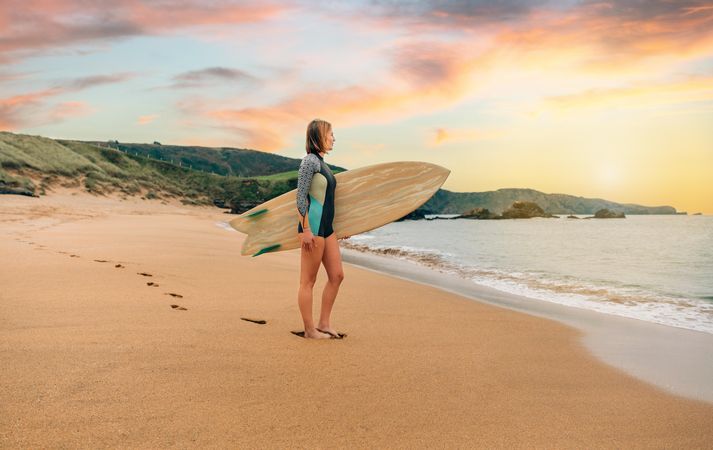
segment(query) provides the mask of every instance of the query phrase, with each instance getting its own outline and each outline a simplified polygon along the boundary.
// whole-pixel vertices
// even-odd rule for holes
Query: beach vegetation
[[[252,176],[223,175],[215,172],[220,168],[216,161],[237,162],[236,158],[223,148],[221,154],[209,155],[210,149],[200,148],[197,156],[190,157],[191,150],[174,146],[160,146],[164,149],[175,151],[172,159],[169,153],[151,151],[157,144],[120,144],[114,140],[107,142],[88,142],[50,139],[36,136],[0,133],[0,183],[8,193],[26,191],[32,194],[46,195],[54,186],[77,187],[96,195],[105,195],[114,192],[126,195],[139,195],[146,199],[179,198],[187,204],[205,205],[220,204],[240,211],[240,205],[260,203],[295,188],[299,160],[270,154],[254,155],[255,151],[247,151],[249,168],[241,171],[252,173],[255,169],[266,171]],[[276,166],[262,160],[276,158]],[[230,166],[224,173],[235,173],[234,167]],[[275,166],[279,169],[284,167],[291,170],[276,171]]]

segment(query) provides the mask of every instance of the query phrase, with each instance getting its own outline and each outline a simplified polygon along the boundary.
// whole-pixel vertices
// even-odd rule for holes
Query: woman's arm
[[[311,231],[309,228],[309,189],[312,185],[312,178],[315,173],[319,172],[320,166],[319,160],[315,155],[309,154],[303,158],[300,164],[300,168],[297,174],[297,214],[305,234],[309,234],[311,239]]]
[[[302,226],[302,230],[305,231],[310,230],[308,214],[308,212],[303,215],[299,214],[299,210],[298,213],[298,217],[300,218],[300,222]]]
[[[314,174],[320,170],[320,164],[318,158],[314,155],[308,154],[301,162],[298,172],[298,177],[296,198],[296,202],[300,220],[304,229],[309,205],[308,196]]]

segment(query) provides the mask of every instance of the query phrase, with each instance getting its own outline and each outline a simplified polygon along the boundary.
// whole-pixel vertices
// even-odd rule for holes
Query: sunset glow
[[[671,205],[680,211],[713,213],[713,6],[703,1],[600,2],[370,1],[341,2],[283,1],[176,1],[84,2],[64,0],[11,0],[0,3],[0,129],[57,138],[252,148],[300,158],[304,153],[304,128],[315,116],[332,122],[337,143],[328,161],[349,168],[395,160],[421,160],[443,165],[453,172],[443,188],[456,191],[480,191],[517,187],[654,206]]]

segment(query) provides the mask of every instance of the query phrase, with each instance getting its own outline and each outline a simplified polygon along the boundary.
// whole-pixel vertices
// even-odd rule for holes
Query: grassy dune
[[[81,141],[55,140],[42,137],[0,132],[0,185],[11,190],[25,190],[36,195],[44,195],[55,186],[76,187],[95,194],[120,193],[127,195],[138,195],[148,198],[180,198],[184,203],[201,204],[217,203],[229,206],[239,203],[245,205],[262,201],[293,189],[296,185],[296,171],[253,177],[223,176],[182,166],[140,155]]]

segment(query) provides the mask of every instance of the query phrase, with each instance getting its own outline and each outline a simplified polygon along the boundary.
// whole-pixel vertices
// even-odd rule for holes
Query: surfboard
[[[434,164],[422,162],[389,162],[346,171],[335,175],[337,182],[335,193],[335,214],[333,225],[337,238],[352,236],[372,230],[405,216],[426,202],[442,185],[450,174],[449,170]],[[288,250],[301,247],[297,232],[298,214],[295,189],[261,204],[229,222],[233,228],[248,235],[243,244],[240,254],[257,256],[264,253]]]

